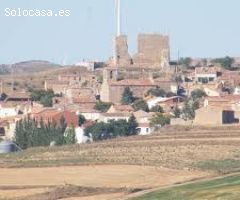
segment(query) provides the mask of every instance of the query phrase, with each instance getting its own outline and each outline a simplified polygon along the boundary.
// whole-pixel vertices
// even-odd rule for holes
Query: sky
[[[73,64],[82,60],[94,60],[103,61],[108,59],[113,53],[113,38],[116,33],[115,0],[16,0],[1,0],[0,5],[0,63],[4,63],[8,64],[28,60],[46,60],[61,64]],[[172,59],[176,59],[179,51],[180,57],[207,57],[240,56],[240,25],[239,27],[240,14],[239,10],[240,6],[240,0],[129,0],[122,0],[122,32],[128,36],[129,49],[132,56],[137,50],[137,35],[140,33],[158,33],[169,34],[171,42],[171,55]],[[72,15],[63,17],[9,17],[5,16],[5,11],[6,7],[12,10],[21,9],[47,10],[52,9],[55,13],[59,10],[70,10]]]

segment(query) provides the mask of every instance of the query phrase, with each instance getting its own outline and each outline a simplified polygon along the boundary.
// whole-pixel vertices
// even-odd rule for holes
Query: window
[[[214,81],[214,78],[209,78],[210,83],[211,82]]]

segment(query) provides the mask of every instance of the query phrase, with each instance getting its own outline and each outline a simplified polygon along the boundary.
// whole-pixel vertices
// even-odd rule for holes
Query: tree
[[[85,129],[85,135],[89,136],[90,134],[92,135],[94,140],[96,141],[98,140],[102,140],[114,138],[119,137],[135,135],[137,134],[137,129],[136,129],[138,125],[134,116],[131,116],[129,120],[129,121],[124,120],[120,120],[114,121],[116,120],[112,120],[106,123],[102,122],[96,123],[94,125],[90,126]]]
[[[191,92],[191,97],[193,100],[194,101],[201,99],[202,97],[206,97],[208,95],[205,93],[206,92],[200,89],[197,89]]]
[[[112,121],[108,123],[108,130],[110,134],[111,137],[117,137],[121,136],[122,137],[128,135],[129,129],[129,123],[125,120],[118,120],[116,121],[112,120]]]
[[[67,124],[65,119],[63,115],[60,120],[59,124],[57,128],[57,132],[56,139],[55,141],[57,145],[63,145],[65,141],[64,139],[64,135],[67,127]]]
[[[111,106],[111,103],[107,103],[100,101],[98,101],[95,106],[94,109],[95,109],[102,112],[107,112]]]
[[[157,97],[165,97],[166,95],[166,91],[164,89],[158,88],[154,88],[150,89],[147,93],[149,95],[151,95]]]
[[[173,111],[174,113],[175,118],[180,118],[181,114],[181,110],[177,107],[175,107]]]
[[[138,100],[134,102],[133,107],[135,110],[135,111],[142,110],[146,112],[149,112],[149,108],[147,103],[145,102],[147,101],[145,101],[141,99],[142,100]]]
[[[15,136],[15,141],[18,146],[22,149],[27,149],[28,145],[28,138],[26,133],[24,129],[24,122],[25,121],[21,120],[16,123]]]
[[[128,129],[127,136],[136,135],[137,134],[137,130],[138,124],[135,117],[134,116],[133,114],[129,119],[128,124]]]
[[[150,109],[150,112],[155,112],[164,113],[164,112],[163,108],[159,105],[157,105],[153,107]]]
[[[161,113],[157,113],[151,118],[150,123],[152,127],[156,127],[157,128],[162,127],[166,125],[170,124],[170,118],[167,116],[165,116]]]
[[[109,132],[107,125],[107,123],[101,122],[97,123],[96,123],[91,126],[87,127],[85,130],[85,135],[89,136],[91,134],[93,136],[93,140],[102,140],[103,136],[103,134],[105,134]]]
[[[45,107],[52,107],[53,103],[52,101],[52,97],[50,96],[49,96],[45,95],[47,96],[42,96],[40,100],[40,104],[41,104]]]
[[[185,102],[182,112],[183,114],[183,118],[186,120],[193,120],[195,117],[195,113],[194,102],[189,100]]]
[[[129,89],[131,88],[127,87],[123,90],[125,91],[123,92],[121,101],[123,105],[129,105],[133,103],[135,98],[134,99],[133,92]]]
[[[73,126],[69,128],[68,128],[65,133],[65,144],[69,145],[77,143],[76,142],[76,135],[74,127]]]
[[[80,114],[78,117],[78,125],[81,126],[86,122],[86,118],[82,115]]]
[[[179,63],[181,65],[185,66],[186,67],[190,67],[190,65],[192,61],[193,60],[189,57],[185,57],[187,58],[180,58]]]
[[[31,97],[33,101],[38,101],[45,107],[51,107],[52,105],[52,100],[55,95],[54,94],[53,90],[46,90],[48,91],[42,90],[32,90],[30,91],[31,93]]]
[[[57,123],[48,121],[48,123],[44,123],[42,119],[39,122],[34,119],[32,119],[28,117],[28,118],[23,119],[19,120],[16,124],[15,135],[15,141],[22,149],[26,149],[32,147],[44,146],[48,146],[52,141],[56,142],[57,145],[61,145],[65,144],[65,140],[64,135],[67,125],[65,121],[64,117],[62,117],[59,124],[57,126]]]
[[[215,63],[219,63],[223,68],[230,70],[228,69],[231,69],[233,62],[234,64],[234,59],[228,56],[224,57],[226,58],[218,58],[212,61]]]

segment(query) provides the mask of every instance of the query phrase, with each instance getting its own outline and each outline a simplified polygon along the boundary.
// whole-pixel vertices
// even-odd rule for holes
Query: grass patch
[[[239,172],[240,170],[240,160],[228,159],[224,160],[209,160],[202,162],[197,163],[195,166],[196,167],[203,170],[211,170],[217,172],[221,174],[225,174],[235,172]]]
[[[182,186],[173,187],[168,189],[161,190],[157,192],[150,193],[145,195],[144,196],[131,199],[132,200],[187,200],[203,200],[201,199],[210,200],[238,200],[240,195],[240,175],[236,175],[236,176],[229,177],[215,180],[189,184]]]

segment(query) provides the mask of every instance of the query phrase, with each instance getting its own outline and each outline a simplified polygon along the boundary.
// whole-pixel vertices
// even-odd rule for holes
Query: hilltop
[[[53,63],[52,63],[48,61],[35,60],[31,60],[29,61],[25,61],[17,63],[11,65],[9,64],[4,64],[0,65],[0,74],[21,73],[28,73],[39,72],[48,70],[61,68],[63,66]]]

